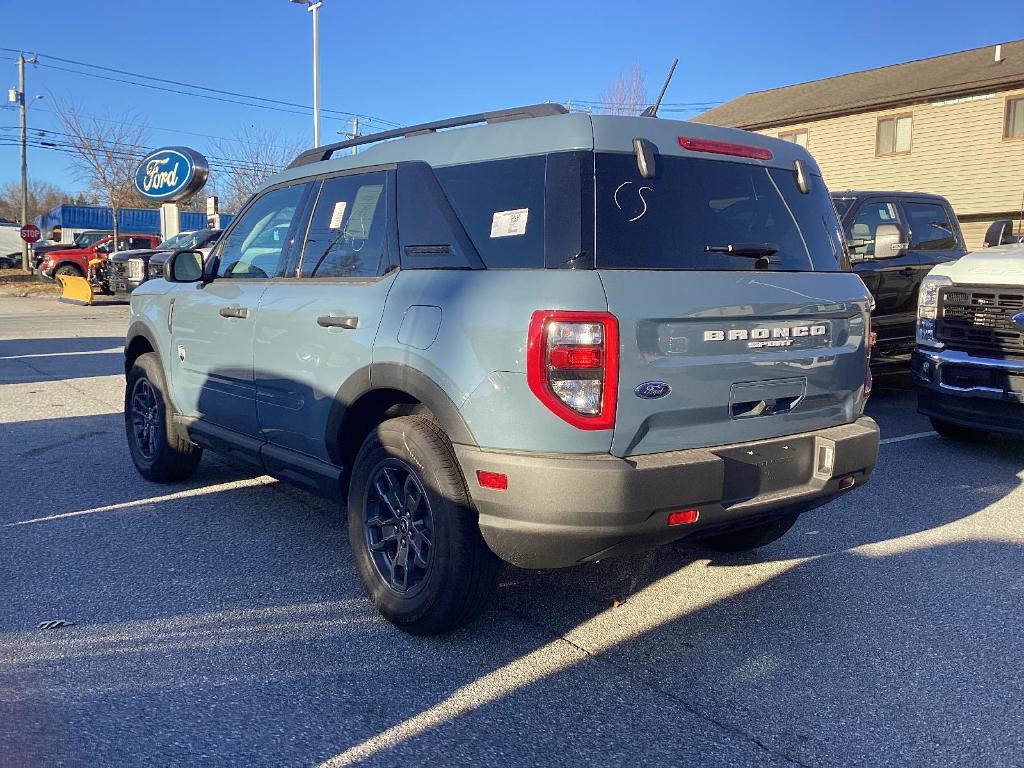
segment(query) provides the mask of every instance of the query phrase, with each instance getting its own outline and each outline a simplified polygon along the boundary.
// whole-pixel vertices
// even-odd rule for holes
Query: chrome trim
[[[1008,374],[1024,376],[1024,360],[1015,361],[1002,359],[975,356],[959,350],[929,350],[919,346],[916,351],[935,366],[935,372],[929,375],[928,386],[945,393],[960,395],[971,395],[1003,401],[1011,401],[1024,402],[1024,393],[1016,393],[990,387],[957,387],[942,382],[942,369],[946,364],[1000,370]]]

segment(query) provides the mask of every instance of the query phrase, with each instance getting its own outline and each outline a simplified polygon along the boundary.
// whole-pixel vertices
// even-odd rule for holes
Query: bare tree
[[[229,142],[218,142],[214,145],[218,158],[211,157],[211,163],[218,165],[218,177],[213,187],[220,196],[220,208],[226,212],[237,212],[241,207],[269,176],[287,166],[307,144],[292,137],[288,137],[269,129],[259,129],[252,127],[245,127],[236,132],[234,139]]]
[[[642,110],[648,104],[644,72],[640,67],[639,63],[634,63],[628,72],[621,72],[606,88],[601,97],[603,111],[608,114],[629,115],[639,115]]]
[[[68,192],[48,182],[36,179],[30,179],[28,189],[28,220],[32,221],[60,204],[70,201],[72,197]],[[0,219],[19,220],[21,213],[21,189],[20,182],[12,181],[0,186]]]
[[[134,188],[134,178],[138,164],[146,153],[145,144],[146,127],[137,116],[125,116],[125,121],[102,120],[82,114],[73,105],[62,105],[57,114],[68,142],[73,150],[71,163],[76,176],[93,190],[112,210],[115,248],[118,241],[118,214],[121,209],[143,203]]]

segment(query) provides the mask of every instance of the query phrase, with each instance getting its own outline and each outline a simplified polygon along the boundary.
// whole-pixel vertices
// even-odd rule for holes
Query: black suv
[[[872,366],[876,369],[892,366],[907,367],[915,344],[917,300],[921,281],[935,265],[958,259],[967,252],[955,213],[947,200],[941,196],[922,193],[871,191],[833,191],[832,196],[850,247],[852,268],[862,279],[876,302],[871,322],[878,339],[872,354]]]

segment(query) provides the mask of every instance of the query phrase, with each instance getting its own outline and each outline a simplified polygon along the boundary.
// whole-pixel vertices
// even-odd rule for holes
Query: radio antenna
[[[643,111],[641,116],[646,117],[657,117],[657,113],[664,96],[672,78],[678,62],[678,58],[674,58],[670,70],[658,96],[656,102]]]

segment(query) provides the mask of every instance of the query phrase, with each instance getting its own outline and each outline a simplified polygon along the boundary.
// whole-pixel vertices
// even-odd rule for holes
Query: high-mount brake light
[[[531,390],[546,407],[569,424],[583,430],[601,430],[614,428],[617,401],[619,340],[617,319],[611,313],[549,310],[538,310],[532,314],[528,336],[527,359],[527,381]]]
[[[720,141],[679,136],[678,140],[680,147],[692,151],[735,156],[769,161],[773,159],[773,153],[766,148]]]

